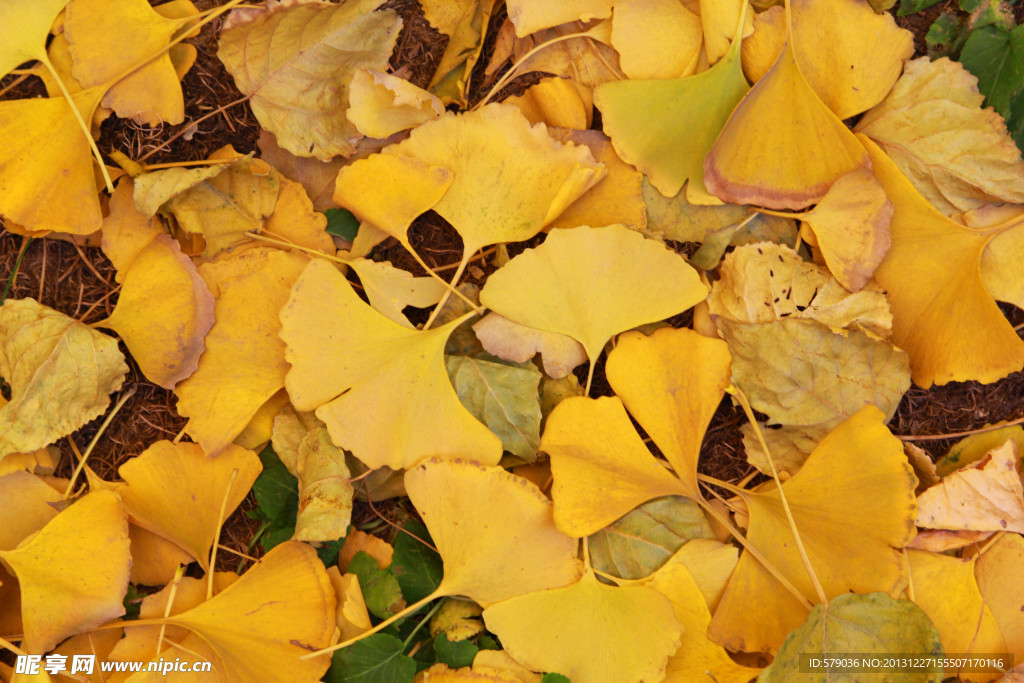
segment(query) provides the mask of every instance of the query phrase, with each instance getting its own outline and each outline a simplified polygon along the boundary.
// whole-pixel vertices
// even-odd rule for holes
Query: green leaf
[[[340,237],[350,242],[354,240],[358,230],[360,222],[352,213],[345,209],[341,208],[329,209],[324,211],[327,221],[326,231],[330,234]]]
[[[896,16],[906,16],[915,13],[939,3],[942,0],[900,0],[900,5]]]
[[[333,541],[322,543],[317,549],[317,555],[326,567],[329,567],[336,564],[341,547],[345,540],[344,536]],[[352,530],[350,525],[349,530]]]
[[[539,444],[541,414],[539,398],[539,384],[543,374],[531,363],[509,365],[463,356],[447,356],[446,363],[448,374],[463,405],[501,439],[503,449],[529,462],[535,461]]]
[[[567,677],[561,674],[555,673],[545,673],[541,680],[541,683],[571,683],[571,680]]]
[[[630,512],[606,528],[589,537],[589,546],[593,565],[596,569],[624,579],[640,579],[648,576],[660,567],[686,542],[695,538],[716,538],[699,506],[692,500],[675,495],[650,501]]]
[[[958,53],[968,33],[963,30],[963,21],[952,12],[945,12],[935,19],[926,34],[925,39],[928,49],[928,55],[933,60],[942,57],[952,57]]]
[[[978,88],[986,97],[985,104],[992,107],[1007,120],[1010,116],[1012,103],[1024,87],[1024,23],[1011,32],[999,26],[992,25],[972,31],[961,52],[961,62],[978,80]]]
[[[1010,116],[1006,123],[1010,133],[1019,148],[1024,152],[1024,89],[1016,95],[1017,96],[1011,104],[1011,109]]]
[[[263,550],[268,551],[278,544],[290,539],[294,532],[298,506],[297,480],[287,469],[269,445],[259,455],[263,469],[253,485],[253,490],[257,503],[257,509],[246,512],[248,516],[263,523],[263,530],[259,538]]]
[[[375,634],[359,641],[335,653],[332,659],[332,664],[324,679],[329,683],[412,683],[417,670],[416,661],[403,654],[404,646],[401,640],[387,634]]]
[[[125,620],[134,620],[139,618],[140,614],[142,600],[146,595],[140,592],[134,584],[129,584],[123,602],[126,612],[123,618]]]
[[[827,606],[820,604],[813,608],[805,622],[788,636],[772,663],[757,680],[762,683],[771,683],[797,680],[812,683],[827,681],[834,683],[865,680],[864,673],[807,673],[800,670],[801,655],[810,656],[826,653],[854,653],[884,657],[893,653],[912,653],[942,657],[944,652],[938,631],[924,611],[910,601],[893,599],[883,593],[863,595],[850,593],[834,597]],[[883,682],[942,681],[942,668],[936,673],[912,673],[870,674],[869,680]]]
[[[380,569],[376,560],[363,551],[358,551],[349,563],[348,571],[357,575],[362,593],[368,610],[377,617],[384,619],[400,611],[405,605],[399,584],[395,577],[387,570]]]
[[[448,640],[446,633],[438,633],[434,641],[433,647],[439,661],[454,669],[471,666],[476,655],[480,648],[468,640],[452,642]]]
[[[430,537],[425,525],[416,521],[409,521],[403,528],[410,533],[400,533],[395,540],[392,563],[389,568],[401,587],[403,596],[410,604],[416,602],[433,593],[440,584],[443,577],[443,564],[437,552],[412,536],[430,542]]]
[[[492,635],[484,634],[477,639],[477,644],[480,649],[493,650],[501,650],[502,648],[501,644]]]

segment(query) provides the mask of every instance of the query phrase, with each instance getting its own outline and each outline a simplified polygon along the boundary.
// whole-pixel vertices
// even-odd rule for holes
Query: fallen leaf
[[[371,623],[357,578],[354,574],[341,574],[337,567],[327,567],[327,573],[338,600],[336,615],[336,623],[341,632],[340,638],[345,640],[360,635],[371,628]]]
[[[214,312],[216,321],[206,338],[206,349],[201,357],[197,371],[175,387],[178,413],[190,419],[185,431],[204,448],[208,455],[214,455],[227,446],[239,435],[263,404],[284,386],[288,365],[285,359],[285,345],[277,335],[281,327],[279,312],[288,299],[290,289],[307,262],[307,257],[275,249],[258,248],[245,251],[230,259],[201,266],[198,270],[215,298]]]
[[[530,669],[560,673],[572,680],[599,683],[620,683],[659,680],[664,673],[667,659],[679,646],[683,627],[676,618],[671,601],[651,586],[634,585],[614,587],[600,583],[592,572],[587,572],[578,582],[566,587],[533,592],[489,606],[484,610],[484,619],[488,629],[497,635],[510,655]]]
[[[598,84],[621,78],[618,54],[611,46],[611,22],[605,20],[585,25],[575,22],[561,24],[512,41],[512,53],[520,65],[518,69],[519,73],[538,71],[570,79],[585,91],[592,91]],[[565,36],[581,33],[585,35],[571,38]],[[545,46],[531,54],[540,44]]]
[[[347,261],[347,265],[356,271],[371,306],[376,310],[397,324],[413,329],[415,328],[401,311],[406,307],[426,308],[439,303],[446,290],[444,283],[429,277],[415,277],[409,272],[392,266],[390,262],[379,262],[360,258]]]
[[[874,406],[866,406],[830,432],[793,477],[781,484],[811,565],[829,599],[848,592],[866,593],[884,591],[892,595],[903,589],[908,579],[905,561],[900,549],[913,538],[916,503],[913,492],[916,482],[899,441],[884,426],[885,416]],[[742,555],[713,618],[709,634],[713,640],[736,652],[777,652],[787,635],[807,619],[808,611],[746,550]],[[816,594],[795,543],[777,488],[740,495],[749,510],[748,541],[809,600],[816,601]]]
[[[21,646],[30,652],[48,652],[68,636],[84,632],[126,613],[121,601],[127,589],[130,563],[127,516],[121,509],[116,495],[106,490],[89,493],[55,517],[30,539],[15,549],[0,551],[0,560],[17,576],[21,589],[21,610],[25,630]]]
[[[0,23],[9,28],[8,38],[0,49],[0,75],[6,75],[23,63],[33,60],[46,61],[46,43],[52,25],[67,3],[67,0],[43,0],[30,4],[5,4],[0,10]]]
[[[944,214],[975,208],[987,202],[1024,202],[1024,162],[1001,117],[990,109],[981,109],[984,98],[977,90],[977,79],[956,62],[944,58],[933,61],[922,57],[906,63],[904,74],[883,101],[861,118],[855,129],[882,146],[902,172],[924,198]]]
[[[429,632],[435,636],[440,633],[444,633],[450,642],[464,641],[477,635],[484,631],[484,625],[480,618],[483,610],[479,605],[467,601],[448,598],[442,602],[441,606],[429,623]]]
[[[739,550],[735,545],[705,538],[695,538],[688,541],[670,558],[666,564],[678,563],[685,566],[697,585],[708,608],[713,611],[717,608],[725,589],[739,559]]]
[[[709,64],[715,64],[727,53],[737,33],[737,27],[746,8],[746,3],[736,0],[702,0],[698,3],[702,26],[706,59]],[[742,34],[744,38],[753,33],[753,12],[749,12],[743,19]]]
[[[376,138],[387,138],[396,133],[416,127],[443,114],[444,107],[440,99],[402,78],[375,70],[357,68],[353,72],[349,87],[350,104],[347,114],[349,121],[364,135]]]
[[[280,189],[273,207],[272,213],[265,218],[262,231],[269,236],[300,247],[332,255],[336,250],[333,240],[326,230],[327,218],[324,214],[316,211],[304,188],[300,183],[284,178],[278,178]],[[254,244],[266,246],[266,242],[258,242]]]
[[[129,525],[129,534],[132,562],[130,577],[131,583],[151,586],[165,585],[171,582],[179,568],[193,562],[191,554],[163,537],[134,524]]]
[[[590,372],[606,342],[615,334],[646,323],[664,319],[691,307],[706,296],[707,290],[694,271],[680,256],[620,225],[597,228],[586,227],[551,231],[541,246],[524,252],[490,276],[481,293],[481,303],[505,317],[533,328],[568,335],[582,344],[591,362]]]
[[[109,213],[103,220],[101,231],[101,246],[104,253],[116,269],[115,278],[116,282],[122,282],[130,264],[158,235],[167,234],[161,219],[155,215],[147,219],[136,207],[133,198],[134,186],[133,179],[123,178],[118,182],[109,202]]]
[[[693,13],[677,0],[618,0],[614,3],[611,38],[611,43],[618,53],[622,72],[628,79],[673,79],[688,76],[695,72],[703,40],[701,17]]]
[[[522,37],[544,29],[575,21],[587,21],[597,18],[603,19],[612,15],[613,0],[570,0],[554,4],[547,3],[536,0],[511,0],[508,4],[508,14],[518,36]]]
[[[434,597],[463,595],[485,607],[509,598],[574,583],[582,572],[576,556],[578,542],[556,529],[552,519],[550,503],[536,486],[497,467],[486,467],[474,462],[432,459],[409,469],[404,478],[409,496],[428,528],[444,564],[444,577],[434,592]],[[478,505],[481,500],[488,501],[488,514],[481,514]]]
[[[218,54],[242,94],[251,96],[249,103],[260,125],[275,136],[280,147],[295,155],[328,161],[331,157],[352,155],[359,135],[355,127],[345,116],[349,103],[349,81],[355,68],[385,69],[402,24],[401,20],[393,10],[376,11],[382,0],[354,0],[341,6],[326,2],[279,3],[249,21],[242,21],[220,33]]]
[[[1024,540],[1019,534],[1004,533],[982,553],[975,558],[974,571],[979,590],[1005,640],[1006,650],[1016,658],[1024,655],[1024,612],[1020,609],[1024,604],[1021,584],[1016,578],[1024,556]]]
[[[335,179],[344,162],[343,158],[336,158],[326,162],[313,158],[296,156],[280,147],[272,133],[261,129],[257,144],[260,150],[260,158],[272,166],[284,177],[302,184],[316,211],[324,211],[338,206],[333,199]]]
[[[770,427],[765,423],[757,423],[780,478],[787,479],[796,473],[816,447],[830,430],[821,424],[812,425],[792,426],[783,425]],[[752,425],[748,423],[741,426],[744,449],[748,463],[767,475],[771,476],[772,470],[771,466]]]
[[[297,463],[299,501],[294,540],[316,542],[332,541],[345,535],[350,523],[352,511],[353,487],[349,480],[350,473],[346,465],[344,452],[332,443],[326,429],[321,427],[309,432],[299,445]]]
[[[593,103],[589,92],[568,79],[554,76],[543,79],[526,89],[522,94],[504,99],[504,103],[516,105],[531,124],[543,123],[550,127],[557,127],[586,131],[592,123]]]
[[[38,477],[27,472],[19,471],[0,476],[0,496],[5,501],[0,511],[0,551],[13,550],[24,540],[44,527],[58,512],[54,505],[64,499],[59,493]]]
[[[120,466],[118,472],[127,485],[114,489],[121,497],[123,505],[138,525],[171,541],[189,553],[205,569],[209,568],[210,551],[220,527],[218,516],[223,504],[226,518],[242,502],[262,468],[258,459],[252,451],[231,445],[214,458],[209,457],[198,444],[157,441],[143,452]],[[232,483],[232,472],[237,469],[238,473]]]
[[[994,449],[1000,447],[1009,439],[1015,442],[1019,451],[1024,448],[1024,427],[1018,426],[1008,426],[971,435],[959,441],[951,447],[945,455],[935,463],[936,483],[938,479],[981,459]]]
[[[537,353],[541,354],[545,373],[552,378],[558,379],[568,376],[574,368],[587,360],[586,354],[579,342],[565,335],[535,329],[519,324],[492,312],[473,325],[473,330],[487,352],[505,360],[515,363],[523,363],[534,357]]]
[[[432,0],[421,0],[425,16],[431,24],[441,32],[449,36],[449,41],[429,85],[430,91],[441,98],[444,104],[455,103],[463,106],[467,104],[465,99],[473,69],[483,49],[487,27],[494,9],[495,0],[461,0],[457,2]]]
[[[313,260],[296,282],[280,314],[282,339],[287,347],[285,358],[291,367],[284,382],[293,403],[298,410],[313,410],[326,423],[335,443],[372,467],[389,466],[395,469],[409,467],[429,456],[472,457],[494,464],[501,456],[500,440],[461,405],[444,369],[443,350],[448,337],[463,319],[426,331],[412,330],[390,321],[363,303],[343,276],[324,260]],[[408,386],[417,386],[417,392],[408,392]]]
[[[0,306],[0,374],[11,388],[10,401],[0,408],[0,459],[10,453],[26,453],[45,446],[69,434],[104,412],[109,404],[109,394],[120,389],[128,369],[114,339],[31,299],[11,300]]]

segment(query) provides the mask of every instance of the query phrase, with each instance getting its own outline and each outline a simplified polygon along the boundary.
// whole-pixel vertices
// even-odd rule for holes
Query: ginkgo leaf
[[[741,0],[700,0],[699,5],[704,41],[704,49],[708,64],[715,64],[727,53],[736,35],[741,15],[746,9],[747,4]],[[753,31],[753,12],[748,12],[743,19],[742,32],[743,37],[749,36]]]
[[[586,131],[592,122],[593,104],[589,91],[578,86],[573,80],[552,76],[541,80],[528,88],[520,95],[507,98],[502,102],[517,106],[531,124],[544,123],[549,127],[549,132],[554,135],[553,127],[557,127]],[[588,131],[599,135],[598,131]]]
[[[118,183],[109,201],[109,214],[104,217],[101,229],[101,249],[117,270],[115,277],[116,282],[122,282],[132,260],[159,235],[167,233],[160,218],[155,216],[147,218],[136,208],[133,197],[134,184],[131,178],[123,178]]]
[[[288,365],[286,361],[284,344],[277,335],[281,325],[278,313],[288,299],[290,289],[307,262],[307,257],[275,249],[260,248],[248,250],[228,260],[202,265],[199,271],[215,299],[214,312],[217,319],[206,338],[206,349],[201,357],[197,371],[176,386],[179,414],[190,419],[185,430],[212,456],[232,442],[247,425],[263,404],[283,387]]]
[[[871,155],[873,167],[895,209],[890,230],[893,245],[875,273],[876,279],[886,290],[894,320],[892,341],[909,354],[914,383],[924,388],[953,381],[975,380],[988,384],[1024,367],[1024,344],[999,309],[983,283],[979,270],[982,252],[997,229],[971,230],[951,221],[934,208],[919,194],[891,160],[873,142],[860,136]]]
[[[314,259],[298,279],[280,315],[282,326],[280,335],[287,347],[285,359],[292,365],[284,382],[294,405],[298,410],[314,410],[327,425],[333,441],[373,468],[386,465],[395,469],[409,467],[429,456],[472,457],[491,465],[500,459],[501,441],[462,407],[448,378],[443,359],[444,343],[463,318],[427,331],[412,330],[394,323],[370,308],[357,296],[345,278],[328,262]]]
[[[0,310],[0,375],[11,387],[10,401],[0,408],[0,459],[9,453],[28,452],[45,446],[74,431],[105,411],[109,403],[109,395],[121,387],[128,369],[114,339],[31,299],[12,300],[5,301]]]
[[[789,246],[770,243],[739,246],[725,257],[719,269],[719,278],[714,284],[708,299],[709,311],[713,315],[740,323],[764,323],[787,319],[814,319],[833,329],[859,329],[878,338],[888,338],[892,328],[892,316],[883,290],[876,284],[870,284],[856,293],[849,292],[821,266],[805,261]]]
[[[317,1],[294,5],[279,4],[248,21],[242,21],[220,33],[218,55],[242,93],[251,96],[249,103],[261,126],[274,134],[279,146],[298,156],[314,156],[325,161],[337,155],[349,156],[355,151],[354,142],[360,135],[345,115],[349,102],[349,81],[354,68],[385,70],[402,22],[393,10],[374,11],[382,4],[381,0],[354,0],[341,5]]]
[[[830,598],[848,592],[864,593],[878,591],[896,594],[906,585],[908,575],[900,549],[913,538],[916,512],[915,479],[898,440],[884,426],[885,416],[875,407],[869,405],[831,431],[792,478],[781,484],[809,561],[826,596]],[[743,553],[709,627],[712,639],[733,651],[776,652],[789,632],[803,622],[809,612],[748,552]],[[749,512],[748,541],[809,600],[816,601],[816,594],[797,547],[776,487],[766,491],[741,494]]]
[[[357,636],[371,628],[371,623],[362,594],[357,576],[353,574],[342,574],[336,566],[327,567],[327,573],[333,587],[338,600],[336,612],[336,623],[341,632],[340,638],[344,640]]]
[[[380,262],[359,258],[346,262],[358,275],[371,306],[389,319],[398,324],[411,329],[414,327],[402,312],[405,307],[425,308],[438,303],[446,290],[443,283],[429,277],[415,277],[407,271],[394,267],[388,262]]]
[[[127,516],[121,509],[116,495],[107,491],[97,491],[89,494],[55,517],[32,538],[15,549],[0,551],[0,562],[17,576],[21,587],[22,616],[25,630],[22,647],[31,652],[48,652],[68,636],[83,632],[125,613],[122,600],[127,589],[130,563]]]
[[[562,401],[548,416],[540,448],[549,455],[553,477],[554,518],[559,529],[573,536],[582,537],[595,533],[642,503],[666,495],[692,496],[690,488],[656,461],[636,432],[618,396],[597,398],[571,397]]]
[[[714,611],[717,607],[739,558],[739,550],[735,545],[705,538],[695,538],[688,541],[665,564],[679,563],[685,566],[697,585],[709,609]]]
[[[586,353],[579,342],[566,335],[540,330],[522,325],[492,312],[473,325],[473,330],[485,350],[489,353],[505,360],[517,363],[522,363],[534,357],[537,353],[541,353],[544,370],[547,375],[557,379],[565,377],[571,373],[573,368],[587,361]]]
[[[751,83],[756,83],[769,71],[781,53],[788,39],[786,13],[783,5],[775,5],[762,12],[754,13],[753,20],[754,33],[750,36],[745,36],[742,48],[743,71]]]
[[[904,62],[914,54],[913,33],[898,27],[891,13],[878,13],[866,3],[855,0],[837,0],[826,5],[810,0],[794,0],[790,7],[792,15],[792,40],[801,71],[814,91],[839,119],[845,119],[865,111],[879,103],[887,94],[901,74]]]
[[[446,104],[455,103],[461,106],[466,105],[466,93],[471,75],[483,49],[486,30],[495,6],[495,0],[421,0],[421,6],[428,21],[449,39],[428,88]]]
[[[547,135],[543,126],[531,126],[515,106],[502,104],[492,104],[461,115],[449,113],[414,130],[406,141],[383,149],[383,154],[412,157],[431,166],[441,166],[453,171],[453,183],[433,209],[451,223],[464,241],[464,260],[480,249],[490,244],[528,240],[552,221],[570,204],[602,178],[604,171],[586,147],[572,144],[560,144]],[[390,195],[383,195],[376,201],[390,201]]]
[[[943,58],[933,61],[922,57],[906,63],[904,73],[885,100],[863,116],[855,129],[881,145],[924,198],[944,214],[975,208],[987,202],[1024,202],[1024,162],[1001,117],[990,108],[982,109],[984,96],[977,91],[977,79],[959,63]]]
[[[647,226],[647,213],[642,193],[642,174],[618,157],[608,139],[600,131],[557,129],[549,128],[549,135],[563,142],[571,142],[588,147],[595,159],[604,165],[607,172],[605,177],[571,204],[553,221],[548,225],[547,229],[602,225],[621,224],[641,229]]]
[[[876,405],[889,419],[910,386],[910,367],[907,353],[889,343],[872,338],[856,330],[833,331],[815,320],[787,319],[769,323],[744,325],[721,319],[716,323],[732,355],[732,378],[748,397],[752,407],[768,415],[772,422],[788,425],[820,425],[831,427],[850,417],[866,405]]]
[[[1024,449],[1024,427],[1018,426],[1009,426],[970,435],[954,444],[944,456],[935,463],[933,467],[935,477],[933,483],[937,483],[939,479],[985,457],[990,451],[1003,445],[1009,439],[1015,442],[1019,451]]]
[[[670,79],[686,77],[694,73],[703,41],[701,18],[692,12],[677,0],[617,0],[614,5],[611,38],[612,46],[618,51],[623,74],[630,79]]]
[[[198,444],[158,441],[138,456],[127,461],[117,470],[127,485],[116,488],[125,507],[137,524],[169,540],[190,553],[204,569],[208,568],[210,550],[219,527],[219,512],[225,499],[225,517],[229,515],[245,497],[262,468],[258,457],[251,451],[232,445],[211,459]],[[237,469],[238,473],[229,488],[232,472]]]
[[[127,0],[112,6],[102,0],[77,1],[68,6],[64,25],[73,62],[72,72],[75,79],[85,87],[109,83],[120,77],[133,65],[145,64],[117,82],[105,93],[102,104],[124,118],[137,118],[146,125],[177,124],[184,120],[184,101],[178,75],[168,50],[168,44],[198,11],[192,4],[177,3],[178,16],[165,17],[143,0]],[[134,38],[117,49],[111,49],[111,41],[124,34],[131,34]]]
[[[345,540],[338,554],[338,567],[343,571],[347,571],[349,563],[357,552],[364,552],[376,560],[380,569],[386,569],[393,563],[394,551],[393,546],[380,538],[365,533],[354,528],[350,533],[346,535]]]
[[[549,3],[538,0],[509,0],[508,5],[508,14],[518,36],[525,36],[544,29],[575,21],[587,22],[592,19],[603,19],[612,15],[613,0],[569,0],[557,3]]]
[[[299,183],[283,177],[278,179],[280,187],[272,213],[264,220],[263,231],[268,235],[305,248],[333,254],[336,249],[330,234],[326,232],[327,218],[323,213],[316,211],[303,186]]]
[[[620,225],[599,228],[583,227],[566,230],[553,230],[541,246],[522,253],[492,275],[481,292],[481,303],[507,318],[531,327],[567,335],[582,343],[591,363],[590,372],[606,342],[615,334],[643,324],[664,319],[689,308],[705,298],[707,291],[694,270],[680,256]]]
[[[214,323],[214,300],[191,260],[182,254],[178,243],[167,235],[159,235],[134,258],[122,278],[123,285],[114,312],[98,325],[113,330],[123,339],[143,373],[152,382],[169,390],[195,371],[204,348],[204,338]]]
[[[974,569],[978,587],[1005,640],[1006,650],[1017,658],[1024,656],[1024,605],[1024,587],[1017,578],[1021,563],[1024,559],[1024,539],[1019,534],[1007,533],[1001,535],[976,558]]]
[[[767,423],[759,423],[758,427],[771,455],[776,471],[784,481],[796,473],[816,447],[829,431],[828,427],[822,424],[792,426],[788,425],[768,427]],[[741,426],[744,449],[748,463],[762,472],[770,476],[772,472],[771,466],[752,425],[748,423]]]
[[[260,150],[260,158],[276,169],[282,176],[302,184],[316,211],[323,211],[337,206],[332,197],[334,191],[335,179],[345,160],[339,157],[327,163],[314,158],[296,156],[281,148],[277,143],[273,134],[265,130],[261,130],[257,143]]]
[[[304,660],[301,656],[333,644],[336,631],[335,616],[336,598],[323,564],[311,546],[291,541],[277,545],[236,581],[211,599],[186,612],[168,618],[168,623],[180,625],[200,636],[218,654],[227,680],[259,680],[272,670],[276,681],[302,683],[321,678],[332,662],[329,654]]]
[[[799,209],[817,203],[840,176],[870,164],[868,156],[855,137],[816,95],[800,72],[790,41],[770,71],[758,82],[733,112],[704,161],[704,183],[711,194],[726,202],[741,204],[755,204],[772,208]]]
[[[883,657],[895,652],[911,652],[923,657],[934,656],[939,659],[945,654],[939,634],[926,613],[918,606],[907,600],[896,600],[882,593],[871,593],[866,595],[852,594],[838,596],[825,605],[816,605],[804,623],[790,634],[771,665],[764,671],[760,680],[770,683],[780,683],[809,675],[800,667],[808,655],[828,656],[835,652],[855,651],[866,656],[874,654]],[[849,675],[836,669],[840,667],[826,667],[815,672],[827,680],[842,679]],[[914,672],[923,677],[927,675],[926,670],[918,668]],[[902,679],[914,674],[896,673]]]
[[[221,163],[210,164],[194,168],[177,167],[144,173],[133,179],[133,196],[138,211],[145,217],[152,218],[168,202],[175,197],[213,178],[233,163],[238,161],[236,157],[224,159]]]
[[[704,160],[730,115],[749,89],[742,72],[739,56],[740,40],[735,40],[729,52],[711,69],[689,78],[644,81],[622,80],[605,83],[594,89],[595,103],[602,112],[604,127],[619,155],[647,175],[651,183],[665,196],[675,196],[689,179],[686,196],[691,202],[718,203],[704,188]]]
[[[132,523],[129,528],[129,537],[131,545],[132,562],[130,581],[135,584],[152,585],[165,585],[172,581],[179,567],[189,564],[192,560],[191,554],[163,537]]]
[[[984,284],[994,298],[1021,307],[1024,303],[1024,279],[1018,278],[1016,266],[1024,256],[1024,231],[1020,230],[1001,231],[993,237],[983,252],[981,263],[981,273]],[[975,210],[965,212],[954,220],[962,222],[969,227],[983,228],[996,227],[1024,216],[1024,205],[987,204]]]
[[[443,166],[431,165],[413,158],[376,154],[346,166],[339,172],[334,191],[334,200],[361,220],[394,237],[411,251],[407,230],[414,219],[436,205],[455,181],[453,172]]]
[[[27,472],[11,472],[0,478],[0,498],[5,502],[0,509],[0,551],[15,549],[20,542],[45,526],[57,513],[57,509],[51,505],[64,499],[59,493],[40,478]]]
[[[613,587],[600,583],[592,572],[587,572],[578,582],[566,587],[534,592],[489,606],[484,610],[484,619],[488,629],[497,635],[510,655],[530,669],[560,673],[574,681],[597,683],[637,683],[662,679],[669,656],[678,649],[683,626],[677,620],[670,600],[653,587],[636,585]]]
[[[487,667],[512,674],[514,678],[508,683],[542,683],[541,675],[531,671],[518,662],[503,650],[495,650],[481,649],[474,658],[473,662],[474,666]]]
[[[630,413],[653,440],[670,464],[691,498],[700,498],[700,492],[697,482],[697,461],[703,436],[730,383],[730,353],[727,344],[718,339],[710,339],[688,329],[663,328],[648,337],[636,331],[621,335],[614,350],[608,356],[605,370],[609,383]]]
[[[677,496],[667,496],[643,504],[588,538],[588,546],[594,568],[617,577],[630,580],[646,578],[664,565],[683,544],[694,538],[712,539],[713,533],[702,511],[694,500]]]
[[[444,577],[434,593],[435,597],[463,595],[484,606],[517,596],[573,583],[580,577],[581,569],[577,556],[577,541],[557,529],[552,518],[550,503],[536,486],[497,467],[485,467],[475,462],[432,459],[406,471],[405,482],[409,497],[426,524],[444,564]],[[479,507],[480,501],[487,501],[488,511],[482,515]]]
[[[1024,487],[1018,473],[1019,454],[1015,441],[1008,440],[1001,446],[993,450],[985,457],[943,478],[939,483],[922,493],[918,500],[918,526],[933,529],[996,531],[1024,531]]]
[[[1006,646],[998,625],[989,607],[985,604],[975,577],[976,557],[965,559],[919,550],[907,550],[907,556],[914,593],[914,601],[929,617],[939,632],[946,652],[959,653],[1006,652]]]
[[[501,439],[503,449],[527,462],[536,460],[540,437],[541,412],[539,402],[539,385],[542,374],[533,364],[527,363],[519,367],[462,356],[446,356],[446,368],[460,401],[479,420]]]
[[[725,649],[708,639],[707,630],[712,617],[700,588],[684,564],[673,563],[667,565],[653,575],[647,584],[670,599],[677,619],[683,627],[684,639],[677,652],[669,658],[664,681],[668,683],[686,683],[706,677],[718,683],[746,683],[758,674],[759,669],[742,666],[731,659]]]
[[[588,92],[601,83],[621,78],[618,54],[611,46],[611,21],[600,21],[588,27],[572,22],[539,31],[524,38],[517,38],[511,34],[512,43],[511,52],[519,65],[518,73],[537,71],[571,79]],[[549,2],[544,6],[557,7]],[[543,49],[534,50],[541,45],[545,45]],[[569,39],[570,34],[580,35]]]
[[[82,235],[92,233],[100,227],[102,218],[89,143],[68,101],[61,97],[0,101],[0,136],[7,142],[0,151],[0,215],[28,230],[52,230]],[[71,96],[85,121],[90,121],[103,93],[103,88],[93,88]]]
[[[893,211],[893,206],[876,176],[869,169],[858,169],[837,179],[814,209],[800,216],[800,220],[808,224],[813,232],[825,262],[838,281],[849,290],[855,292],[864,288],[888,250],[891,242],[889,232]]]
[[[373,70],[358,68],[353,71],[349,87],[350,106],[347,115],[350,122],[364,135],[377,138],[387,138],[395,133],[412,128],[444,114],[444,106],[437,97],[402,78]]]
[[[33,60],[46,60],[46,42],[55,19],[69,0],[42,0],[33,3],[5,3],[0,9],[0,25],[5,26],[6,39],[0,49],[0,76],[4,76],[23,63]]]
[[[300,443],[297,458],[299,505],[293,540],[319,542],[332,541],[345,535],[350,523],[352,511],[353,487],[349,480],[350,473],[345,461],[344,452],[332,443],[326,429],[322,427],[309,432]]]

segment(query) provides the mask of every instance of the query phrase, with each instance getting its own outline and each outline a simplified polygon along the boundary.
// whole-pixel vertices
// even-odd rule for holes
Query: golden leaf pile
[[[0,72],[42,78],[48,97],[0,101],[0,219],[12,234],[93,236],[115,269],[119,292],[112,314],[91,326],[25,297],[0,304],[0,647],[18,655],[94,654],[103,663],[180,659],[213,663],[208,681],[537,681],[548,672],[582,683],[792,680],[802,653],[1024,653],[1022,429],[988,430],[960,442],[938,467],[886,427],[911,384],[992,383],[1024,368],[1024,342],[996,302],[1024,305],[1024,164],[998,113],[982,107],[974,78],[954,62],[912,57],[912,36],[862,0],[755,2],[744,0],[508,0],[506,23],[487,31],[500,6],[492,0],[420,1],[427,22],[448,39],[432,80],[422,89],[388,66],[404,21],[379,0],[230,3],[202,12],[186,0],[151,7],[145,0],[8,0],[0,4]],[[120,170],[100,163],[99,126],[112,115],[146,127],[185,120],[181,80],[198,56],[187,40],[222,15],[217,54],[262,126],[258,155],[223,147],[202,161],[149,167],[118,152]],[[116,419],[129,366],[119,340],[145,379],[174,392],[184,432],[133,454],[107,482],[87,463],[92,447],[55,475],[57,444],[97,418]],[[293,531],[241,574],[215,571],[223,525],[272,466],[296,478]],[[444,568],[438,577],[410,577],[392,566],[399,548],[351,527],[355,500],[407,496]],[[744,456],[761,477],[731,483],[704,474],[701,443],[723,401],[745,410]],[[414,230],[427,211],[445,220],[464,247],[451,275],[429,267]],[[327,233],[324,209],[346,209],[361,225],[351,244]],[[437,647],[486,636],[495,645],[456,666]],[[375,257],[373,248],[390,237],[422,267],[415,273]],[[412,660],[406,648],[428,619],[436,660]],[[515,74],[546,73],[517,96],[491,101]],[[396,641],[401,648],[353,673],[373,644]],[[142,585],[138,619],[125,619],[127,595]],[[0,679],[28,678],[3,658]]]

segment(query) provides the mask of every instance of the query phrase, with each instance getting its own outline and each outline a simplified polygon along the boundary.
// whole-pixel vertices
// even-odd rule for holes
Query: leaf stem
[[[210,600],[213,596],[213,592],[217,551],[219,547],[219,538],[221,533],[226,512],[227,504],[229,498],[236,479],[240,470],[236,467],[232,471],[222,502],[219,513],[217,525],[214,536],[214,541],[209,562],[206,600]]]
[[[902,441],[909,442],[919,441],[938,440],[952,438],[964,437],[976,434],[994,431],[1007,427],[1024,424],[1024,416],[1010,421],[965,431],[942,434],[914,435],[896,435],[896,437]]]
[[[586,38],[590,37],[588,32],[580,32],[560,36],[535,46],[514,63],[507,73],[503,75],[480,101],[470,108],[471,111],[481,107],[488,103],[500,90],[518,75],[516,72],[522,65],[538,52],[554,44],[576,38]]]
[[[414,637],[419,631],[440,608],[444,604],[442,600],[438,600],[436,605],[430,609],[424,617],[417,624],[403,643],[403,651],[408,648]]]
[[[743,488],[731,483],[711,476],[698,473],[697,476],[698,480],[723,488],[737,494],[748,493]]]
[[[6,299],[18,274],[24,257],[33,241],[32,237],[23,236],[21,247],[13,269],[9,277],[5,287],[0,297],[0,306],[2,306]]]
[[[424,331],[429,330],[431,326],[436,320],[452,292],[457,291],[456,286],[459,280],[462,276],[470,260],[471,254],[465,254],[450,283],[447,283],[447,288],[445,293],[428,318],[422,329]],[[473,310],[479,314],[481,308],[477,306],[473,305]]]
[[[120,399],[104,420],[83,454],[70,479],[64,494],[64,500],[67,500],[73,490],[75,482],[85,466],[87,459],[95,446],[116,414],[136,392],[138,386],[132,386]]]
[[[12,653],[23,656],[29,654],[25,651],[2,637],[0,637],[0,648],[2,648],[12,652]]]
[[[424,269],[427,274],[443,284],[449,293],[453,293],[465,303],[469,306],[479,315],[483,315],[486,309],[473,302],[458,290],[456,283],[469,262],[473,261],[476,257],[465,259],[458,264],[447,266],[444,268],[457,267],[457,272],[451,283],[446,281],[425,263],[418,253],[407,244],[403,244],[419,265]],[[437,306],[438,311],[446,300],[446,299],[442,299]],[[430,323],[428,322],[424,329],[428,328]]]

